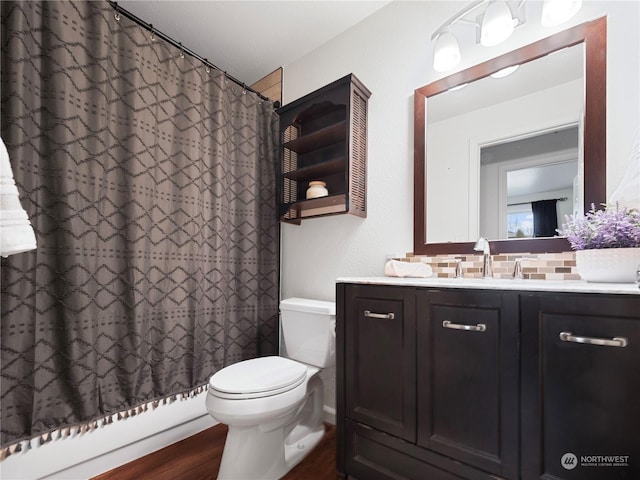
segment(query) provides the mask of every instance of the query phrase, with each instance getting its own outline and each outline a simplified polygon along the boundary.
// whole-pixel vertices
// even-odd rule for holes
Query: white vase
[[[624,283],[632,283],[636,281],[640,267],[640,247],[632,248],[614,248],[602,249],[580,250],[576,251],[576,267],[578,272],[583,279],[589,282]]]
[[[310,199],[323,197],[328,196],[328,191],[326,187],[326,182],[322,181],[309,181],[309,187],[306,192],[306,199]]]

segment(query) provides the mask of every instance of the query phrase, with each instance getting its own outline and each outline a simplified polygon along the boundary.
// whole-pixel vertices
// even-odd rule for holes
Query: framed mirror
[[[499,150],[513,149],[509,142],[532,142],[534,137],[541,136],[537,143],[550,144],[549,135],[568,132],[577,145],[572,144],[574,160],[579,162],[579,172],[573,178],[578,180],[574,187],[585,211],[589,210],[591,204],[599,205],[606,201],[606,18],[601,18],[566,30],[415,90],[414,99],[414,253],[424,255],[473,253],[474,238],[460,239],[454,232],[449,239],[428,234],[428,216],[430,211],[438,213],[450,200],[437,196],[437,202],[430,196],[428,174],[435,175],[436,181],[444,183],[453,194],[461,189],[470,190],[469,205],[477,218],[461,218],[457,215],[451,215],[451,222],[464,222],[469,225],[468,232],[483,234],[479,213],[481,208],[480,177],[481,164],[493,161],[481,161],[481,156],[491,159],[499,156]],[[464,152],[456,156],[467,162],[465,168],[472,181],[440,175],[434,164],[446,169],[448,158],[438,158],[437,148],[428,149],[427,139],[431,113],[436,116],[441,114],[435,106],[445,94],[462,85],[472,86],[493,74],[513,65],[520,65],[523,72],[532,70],[534,64],[547,57],[556,61],[569,51],[578,52],[584,76],[580,79],[569,79],[583,84],[584,103],[579,107],[583,113],[579,123],[557,118],[552,119],[553,128],[542,127],[537,132],[498,142],[487,142],[480,138],[447,138],[448,143],[464,145]],[[534,253],[567,251],[571,248],[564,238],[509,238],[503,224],[504,236],[488,234],[492,253],[530,252]],[[567,164],[567,151],[554,156],[553,164]],[[469,100],[453,102],[453,105],[467,105]],[[525,171],[525,177],[543,172]],[[558,201],[568,196],[558,193]],[[512,136],[505,132],[504,139]]]

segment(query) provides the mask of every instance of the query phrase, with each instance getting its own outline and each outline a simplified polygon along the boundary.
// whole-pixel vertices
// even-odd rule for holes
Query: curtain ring
[[[150,37],[150,41],[153,42],[156,40],[154,31],[153,26],[154,25],[150,24],[150,29],[151,33]]]
[[[206,58],[204,59],[205,65],[205,70],[208,75],[210,73],[210,69],[208,59]]]
[[[114,12],[114,16],[115,20],[119,22],[121,18],[120,14],[116,5]]]
[[[242,87],[243,85],[242,95],[246,95],[247,91],[247,88],[245,84],[243,82]]]
[[[180,47],[180,58],[182,59],[186,58],[185,57],[184,49],[181,42],[179,43]]]

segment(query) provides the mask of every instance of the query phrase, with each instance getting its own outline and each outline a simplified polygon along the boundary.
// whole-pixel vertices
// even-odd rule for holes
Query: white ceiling
[[[332,0],[292,0],[288,1],[254,0],[164,1],[124,0],[117,2],[120,6],[174,39],[242,82],[250,85],[279,67],[290,64],[351,27],[387,4],[391,0]]]
[[[507,196],[508,198],[564,190],[570,190],[573,186],[573,181],[578,172],[578,160],[538,166],[524,169],[507,171]]]

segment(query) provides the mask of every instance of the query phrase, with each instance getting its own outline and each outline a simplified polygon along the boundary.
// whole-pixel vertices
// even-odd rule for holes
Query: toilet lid
[[[270,393],[281,393],[297,386],[303,381],[307,373],[307,367],[301,363],[282,357],[273,356],[252,359],[236,363],[224,368],[213,375],[208,383],[211,389],[224,394],[245,395],[249,397],[263,396]]]

